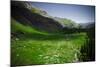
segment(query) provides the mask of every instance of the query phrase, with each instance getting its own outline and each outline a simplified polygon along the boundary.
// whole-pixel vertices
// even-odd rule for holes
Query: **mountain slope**
[[[46,35],[48,33],[44,32],[41,32],[36,29],[31,27],[31,26],[20,24],[19,22],[12,18],[11,20],[11,24],[12,28],[11,26],[12,34],[13,32],[18,34],[21,35],[18,33],[25,34],[37,34]]]
[[[12,12],[11,16],[13,16],[11,17],[18,21],[22,24],[31,26],[36,28],[42,31],[53,32],[57,32],[62,29],[62,25],[53,19],[51,18],[46,17],[34,12],[30,11],[31,10],[27,8],[27,7],[18,5],[19,3],[19,2],[12,2],[11,8]],[[16,3],[14,4],[12,3]],[[21,4],[23,5],[23,3]],[[17,6],[16,4],[17,3]]]
[[[58,21],[58,22],[62,24],[63,27],[72,28],[78,28],[79,26],[79,24],[78,24],[73,21],[69,19],[65,18],[54,17],[54,19]]]

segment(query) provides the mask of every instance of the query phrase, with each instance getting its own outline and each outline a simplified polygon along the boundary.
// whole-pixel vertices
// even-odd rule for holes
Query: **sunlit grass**
[[[32,26],[26,25],[24,25],[20,23],[12,18],[11,21],[11,28],[12,32],[23,32],[24,34],[28,34],[26,33],[30,34],[34,33],[33,34],[35,33],[36,34],[44,34],[45,35],[49,33],[37,31],[36,29],[31,27]]]
[[[54,35],[56,36],[47,36],[49,37],[44,36],[44,39],[40,38],[42,39],[34,39],[34,36],[27,39],[26,37],[21,38],[23,39],[19,38],[18,39],[17,41],[16,38],[12,40],[11,48],[12,50],[11,55],[12,53],[12,65],[22,65],[37,64],[50,64],[63,63],[74,62],[78,62],[78,58],[77,57],[79,54],[80,49],[83,44],[84,46],[85,40],[85,36],[87,36],[83,33],[81,34],[77,34],[63,35],[63,36],[60,40],[60,38],[57,39],[58,36]],[[53,38],[53,39],[50,38],[54,37]],[[59,36],[61,36],[60,34]]]
[[[13,32],[17,34],[13,36],[12,35],[11,44],[11,64],[14,65],[28,65],[33,64],[31,65],[42,64],[54,64],[63,63],[76,62],[80,61],[78,59],[79,54],[80,56],[80,51],[82,44],[83,46],[86,40],[86,35],[85,33],[81,33],[65,34],[54,33],[50,34],[52,33],[41,32],[38,30],[27,25],[27,26],[21,24],[13,19],[11,21],[11,27],[12,25],[11,32]],[[21,32],[23,33],[18,33]]]

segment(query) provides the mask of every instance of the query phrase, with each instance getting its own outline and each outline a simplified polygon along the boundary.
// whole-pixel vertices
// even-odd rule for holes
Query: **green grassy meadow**
[[[11,39],[11,60],[12,58],[11,63],[13,65],[35,65],[39,64],[37,65],[44,64],[53,64],[66,63],[75,62],[79,62],[78,56],[79,58],[80,54],[80,51],[81,47],[86,41],[86,33],[81,33],[65,34],[60,34],[54,33],[56,34],[51,34],[44,32],[40,32],[37,30],[33,29],[33,28],[22,25],[13,20],[12,21],[12,25],[11,23],[12,27],[12,32],[16,32],[18,34],[17,36],[13,36]],[[19,34],[18,32],[21,32],[19,31],[23,32],[23,34]]]

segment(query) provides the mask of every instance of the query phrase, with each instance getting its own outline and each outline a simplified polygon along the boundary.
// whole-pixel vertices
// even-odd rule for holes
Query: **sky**
[[[64,18],[70,19],[76,22],[77,23],[82,23],[95,22],[95,7],[93,6],[81,5],[67,4],[59,4],[55,3],[57,4],[53,3],[49,3],[37,2],[32,2],[31,4],[36,7],[41,9],[47,12],[50,16]]]

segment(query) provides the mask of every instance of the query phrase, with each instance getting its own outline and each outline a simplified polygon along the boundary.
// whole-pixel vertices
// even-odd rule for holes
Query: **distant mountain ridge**
[[[82,25],[75,22],[70,19],[57,17],[50,16],[47,12],[43,10],[33,6],[32,4],[28,2],[12,1],[11,4],[11,17],[18,22],[22,24],[27,26],[31,26],[33,28],[37,29],[41,31],[52,32],[60,32],[64,27],[67,28],[72,29],[70,28],[75,28],[84,27]]]
[[[79,23],[80,27],[86,29],[84,28],[89,28],[94,27],[95,23],[96,22],[89,22],[87,23]]]
[[[75,22],[69,19],[65,18],[54,17],[54,19],[58,21],[60,23],[62,23],[60,24],[64,27],[73,28],[78,28],[79,26],[80,25]]]

